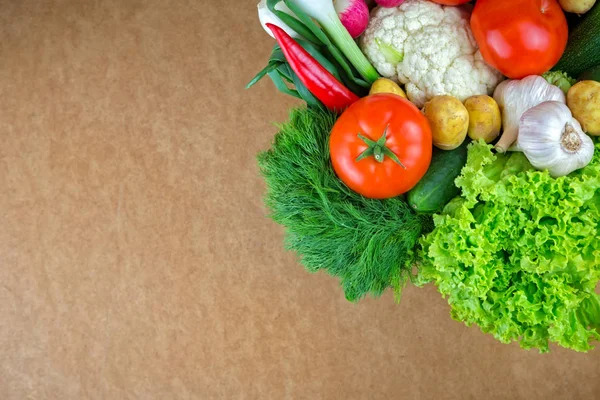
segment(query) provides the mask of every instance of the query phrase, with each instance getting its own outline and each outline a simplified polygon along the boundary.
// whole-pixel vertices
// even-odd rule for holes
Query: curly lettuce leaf
[[[577,82],[576,79],[570,77],[566,72],[558,71],[550,71],[543,74],[543,78],[549,83],[558,87],[566,94],[571,87]]]
[[[442,214],[434,216],[435,229],[420,240],[419,256],[422,260],[416,284],[434,282],[451,306],[452,317],[469,325],[476,324],[486,333],[505,343],[516,341],[525,349],[537,348],[542,352],[548,352],[550,341],[582,353],[593,348],[592,342],[600,339],[600,296],[594,292],[600,278],[600,144],[596,143],[596,153],[590,165],[568,176],[555,179],[546,172],[535,171],[521,153],[502,155],[492,153],[491,146],[482,142],[470,144],[468,161],[456,182],[463,194],[449,203]]]

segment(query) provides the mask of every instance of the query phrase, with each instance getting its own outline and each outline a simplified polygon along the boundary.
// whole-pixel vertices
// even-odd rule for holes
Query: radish
[[[367,28],[369,20],[369,9],[364,0],[334,0],[334,7],[342,24],[348,31],[353,38],[359,37]]]
[[[376,3],[380,6],[386,8],[390,8],[395,7],[400,5],[405,1],[403,0],[375,0]]]

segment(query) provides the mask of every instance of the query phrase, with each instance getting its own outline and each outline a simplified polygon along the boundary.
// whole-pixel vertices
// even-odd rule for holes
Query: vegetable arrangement
[[[362,0],[262,0],[258,5],[259,21],[276,42],[266,67],[248,84],[249,88],[268,75],[279,91],[305,101],[307,106],[291,110],[289,122],[281,125],[271,148],[258,156],[260,170],[267,184],[266,204],[274,220],[286,227],[286,243],[309,271],[323,270],[339,278],[347,300],[356,301],[369,294],[377,297],[391,286],[398,296],[409,281],[419,286],[432,282],[449,301],[454,319],[478,326],[505,344],[516,340],[524,348],[547,352],[551,342],[577,351],[589,351],[600,338],[600,185],[600,64],[600,6],[593,0],[473,0]]]

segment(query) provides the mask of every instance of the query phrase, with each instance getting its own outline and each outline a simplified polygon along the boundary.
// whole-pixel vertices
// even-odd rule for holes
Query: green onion
[[[367,59],[347,30],[342,24],[339,18],[331,0],[285,0],[286,3],[290,9],[296,13],[297,8],[317,21],[334,43],[349,60],[363,78],[370,82],[373,82],[380,77],[377,72]]]

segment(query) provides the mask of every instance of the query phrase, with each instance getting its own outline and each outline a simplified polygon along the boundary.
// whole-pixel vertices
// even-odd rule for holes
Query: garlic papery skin
[[[573,118],[571,111],[565,104],[557,101],[548,101],[531,108],[523,114],[520,121],[518,138],[514,146],[509,150],[517,150],[522,151],[533,166],[539,170],[548,170],[551,176],[556,177],[565,176],[576,170],[584,167],[591,162],[594,152],[594,145],[592,139],[584,133],[579,122]]]
[[[520,80],[507,80],[499,84],[495,90],[493,97],[500,107],[504,132],[495,147],[498,152],[505,152],[514,142],[518,136],[519,127],[521,116],[529,109],[545,101],[558,101],[566,105],[566,98],[564,92],[556,86],[550,84],[540,76],[532,75]]]

